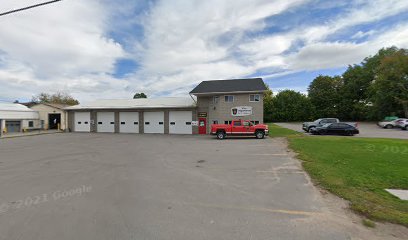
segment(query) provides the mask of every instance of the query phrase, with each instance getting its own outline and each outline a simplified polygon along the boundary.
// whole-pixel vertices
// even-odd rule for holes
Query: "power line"
[[[21,8],[13,10],[8,11],[6,12],[0,13],[0,16],[2,16],[14,13],[21,11],[27,10],[33,8],[39,7],[45,5],[61,1],[63,0],[52,0],[54,1],[50,1],[37,4]]]

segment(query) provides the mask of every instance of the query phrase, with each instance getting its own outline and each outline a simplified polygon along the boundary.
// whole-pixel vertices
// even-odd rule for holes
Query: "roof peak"
[[[268,90],[262,78],[246,78],[244,79],[236,79],[214,80],[209,80],[203,81],[194,88],[189,94],[205,94],[212,93],[247,92],[262,92]]]

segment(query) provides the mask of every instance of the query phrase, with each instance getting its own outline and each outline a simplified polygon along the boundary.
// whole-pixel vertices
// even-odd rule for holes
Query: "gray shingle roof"
[[[218,93],[241,92],[254,92],[259,91],[259,92],[267,90],[265,84],[261,78],[251,78],[249,79],[241,79],[219,80],[211,80],[202,82],[191,91],[190,94]]]

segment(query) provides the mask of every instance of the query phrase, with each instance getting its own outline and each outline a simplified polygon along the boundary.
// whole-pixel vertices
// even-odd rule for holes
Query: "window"
[[[114,124],[114,122],[110,122],[110,124]]]
[[[98,122],[99,125],[102,125],[102,122]]]
[[[234,124],[234,126],[241,126],[241,121],[235,121]]]
[[[34,127],[34,122],[33,121],[29,121],[28,123],[28,127]]]
[[[214,124],[218,124],[218,120],[213,120],[212,123]]]
[[[260,95],[258,94],[250,94],[249,97],[249,101],[252,102],[259,102],[260,100]]]
[[[85,123],[84,121],[84,124],[88,124],[87,120]]]
[[[134,125],[138,125],[138,122],[134,122]]]
[[[81,122],[78,122],[78,124],[81,124]]]
[[[149,125],[151,123],[149,122],[145,122],[145,125]]]
[[[259,121],[251,121],[252,124],[256,125],[260,123]]]
[[[213,103],[216,104],[219,102],[219,96],[213,96]]]
[[[234,102],[234,96],[232,95],[225,95],[225,102]]]
[[[226,120],[228,121],[224,121],[224,124],[230,125],[232,122],[231,120]]]
[[[159,125],[163,125],[163,122],[159,122]]]
[[[125,125],[125,122],[121,122],[121,125]]]
[[[242,124],[245,126],[251,126],[252,124],[252,122],[246,121]]]
[[[170,125],[175,125],[175,122],[170,122]]]
[[[191,122],[186,122],[186,125],[191,125]]]

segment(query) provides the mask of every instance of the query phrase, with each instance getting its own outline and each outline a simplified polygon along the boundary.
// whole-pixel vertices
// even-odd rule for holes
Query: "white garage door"
[[[97,112],[97,132],[104,132],[113,133],[115,125],[114,124],[114,112]]]
[[[121,133],[139,133],[139,113],[137,112],[120,112],[119,115],[119,121],[120,125],[119,130]]]
[[[75,112],[74,115],[74,122],[75,120],[74,127],[74,131],[77,132],[90,132],[90,112]]]
[[[164,112],[144,112],[144,132],[147,133],[164,133]]]
[[[191,126],[192,118],[192,111],[170,111],[169,114],[169,133],[172,134],[192,134],[192,124]]]

